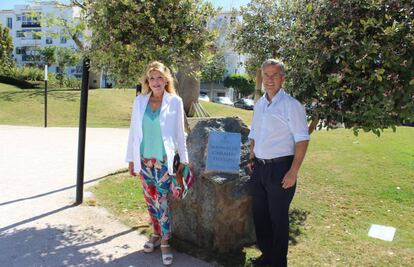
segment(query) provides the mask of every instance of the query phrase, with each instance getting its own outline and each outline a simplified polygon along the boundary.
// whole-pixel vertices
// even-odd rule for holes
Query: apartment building
[[[79,11],[75,8],[71,8],[67,7],[63,8],[57,6],[55,1],[50,1],[27,5],[15,5],[13,10],[0,10],[0,22],[4,27],[8,27],[13,40],[14,49],[12,54],[17,66],[42,66],[45,64],[41,60],[39,53],[39,49],[50,46],[56,46],[68,48],[75,50],[77,49],[76,45],[73,40],[66,38],[63,34],[63,28],[56,26],[51,26],[43,25],[42,19],[53,17],[63,18],[69,20],[73,20],[77,15]],[[81,68],[78,66],[65,67],[65,74],[72,76],[81,77]],[[50,72],[59,72],[58,66],[54,65],[48,67]]]
[[[218,38],[215,46],[222,48],[224,51],[224,56],[226,64],[226,76],[237,73],[241,74],[246,73],[245,66],[246,56],[238,53],[234,51],[233,47],[229,41],[228,42],[228,37],[235,23],[236,22],[241,20],[241,17],[229,11],[225,11],[220,13],[216,16],[210,19],[208,23],[208,28],[211,30],[216,30],[218,33]],[[225,88],[222,82],[213,84],[207,83],[202,82],[200,90],[203,93],[208,95],[212,101],[218,97],[229,97],[233,102],[237,97],[234,92],[233,88]]]
[[[15,5],[13,10],[0,10],[0,23],[10,29],[14,47],[13,56],[17,66],[38,66],[43,68],[44,62],[42,62],[39,54],[39,50],[45,47],[52,46],[57,46],[69,48],[76,50],[77,46],[72,39],[68,39],[64,36],[62,27],[45,25],[42,21],[46,18],[54,17],[64,19],[71,21],[76,20],[79,14],[79,9],[75,7],[60,7],[56,5],[56,1],[45,1],[26,5]],[[231,12],[222,12],[209,20],[207,27],[212,30],[217,30],[219,34],[216,46],[224,48],[224,55],[226,63],[227,75],[235,73],[245,73],[244,64],[246,57],[235,52],[227,39],[227,37],[233,25],[240,17],[235,15]],[[201,83],[201,92],[207,93],[211,99],[221,96],[226,96],[233,100],[235,98],[233,89],[224,87],[222,83],[209,84]],[[113,82],[108,79],[107,75],[101,71],[101,73],[91,73],[90,80],[90,88],[106,87]],[[70,66],[65,68],[65,74],[70,76],[81,77],[81,66]],[[58,66],[53,65],[49,67],[49,72],[54,73],[60,72]]]

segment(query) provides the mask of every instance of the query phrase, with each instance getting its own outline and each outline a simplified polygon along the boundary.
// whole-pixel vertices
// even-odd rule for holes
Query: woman
[[[127,152],[127,162],[129,162],[129,173],[134,176],[139,173],[141,178],[145,200],[146,200],[153,227],[153,234],[144,247],[144,252],[152,252],[156,247],[161,246],[163,265],[172,265],[173,256],[168,242],[171,236],[169,205],[167,200],[173,173],[173,164],[175,153],[179,154],[180,162],[177,172],[181,171],[188,162],[188,154],[186,146],[186,135],[184,129],[184,110],[181,98],[175,94],[174,82],[171,73],[167,67],[158,61],[150,63],[142,80],[142,94],[136,97],[133,107]],[[181,185],[183,181],[178,181]]]

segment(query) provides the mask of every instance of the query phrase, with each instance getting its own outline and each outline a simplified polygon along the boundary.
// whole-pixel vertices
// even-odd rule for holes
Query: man
[[[257,266],[270,265],[274,267],[282,267],[287,266],[287,260],[289,233],[289,206],[294,195],[299,168],[305,156],[309,140],[309,136],[305,108],[295,99],[286,93],[282,88],[285,77],[285,70],[283,64],[273,59],[268,59],[262,65],[263,84],[266,92],[255,104],[252,124],[249,136],[250,142],[250,160],[249,167],[253,170],[250,182],[252,199],[253,215],[258,246],[263,254],[252,262]]]

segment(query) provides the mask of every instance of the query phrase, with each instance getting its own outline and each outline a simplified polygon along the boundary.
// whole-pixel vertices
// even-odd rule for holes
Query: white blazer
[[[182,99],[179,96],[171,94],[165,91],[163,97],[160,114],[160,122],[162,138],[168,161],[168,171],[171,176],[173,173],[173,162],[175,153],[178,152],[181,164],[182,163],[188,164],[188,154],[186,144],[186,134],[184,128],[184,111]],[[143,135],[142,130],[142,122],[146,107],[148,103],[151,93],[144,95],[138,95],[135,100],[133,105],[127,150],[126,161],[129,162],[134,162],[134,171],[139,174],[141,170],[140,147]]]

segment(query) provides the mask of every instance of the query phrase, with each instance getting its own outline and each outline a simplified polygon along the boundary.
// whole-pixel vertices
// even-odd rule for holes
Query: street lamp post
[[[47,104],[48,84],[48,67],[49,66],[45,65],[44,72],[45,75],[44,80],[45,84],[44,99],[44,126],[46,129],[47,125]]]
[[[83,202],[83,195],[84,173],[85,149],[86,130],[87,114],[88,97],[89,81],[89,73],[90,61],[88,58],[84,58],[83,62],[82,79],[81,91],[80,104],[79,131],[78,140],[78,151],[77,174],[76,201],[77,206]]]

